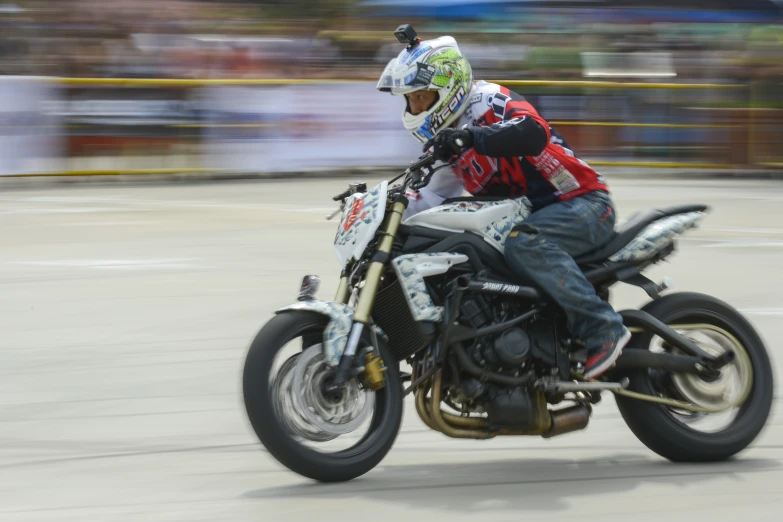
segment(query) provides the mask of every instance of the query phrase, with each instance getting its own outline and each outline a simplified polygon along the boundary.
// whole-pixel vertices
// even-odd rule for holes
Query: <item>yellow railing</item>
[[[261,79],[245,78],[223,79],[176,79],[132,78],[86,78],[47,77],[39,80],[49,82],[70,85],[118,85],[141,86],[172,86],[193,87],[215,85],[285,85],[360,82],[369,81],[365,79]],[[507,86],[553,87],[605,88],[650,89],[708,89],[712,90],[723,89],[743,89],[749,86],[742,84],[685,83],[654,83],[632,82],[546,80],[501,80],[494,79],[486,81]]]
[[[235,86],[307,85],[369,81],[360,79],[352,80],[324,79],[254,79],[250,78],[228,79],[159,79],[119,78],[72,78],[50,77],[39,80],[69,86],[85,85],[170,87]],[[583,81],[509,80],[487,80],[510,87],[556,87],[593,89],[731,90],[749,89],[750,85],[738,84],[692,83],[660,83],[597,81]],[[690,129],[741,129],[748,126],[739,124],[698,124],[634,123],[591,121],[550,121],[553,125],[561,127],[653,128]],[[140,174],[166,174],[200,172],[218,173],[226,170],[199,167],[189,168],[165,168],[91,169],[81,169],[44,174],[50,176],[68,176]],[[748,166],[744,163],[735,164],[729,163],[658,161],[606,161],[585,159],[590,165],[624,167],[724,169]],[[181,128],[222,127],[261,127],[269,124],[263,123],[189,123],[166,126]],[[780,163],[776,161],[756,162],[750,161],[757,166],[780,167]],[[755,128],[748,128],[748,144],[752,154]],[[20,174],[16,176],[35,176],[40,174]],[[754,126],[754,120],[751,114],[750,127]]]
[[[727,125],[705,124],[669,124],[647,123],[602,122],[584,121],[557,121],[553,120],[548,122],[552,125],[563,127],[575,126],[576,127],[610,127],[633,128],[660,128],[691,129],[700,128],[715,129],[741,128],[741,125]]]
[[[486,80],[490,82],[506,86],[551,87],[607,88],[642,89],[665,89],[669,90],[692,89],[708,89],[712,90],[725,89],[743,89],[748,86],[741,84],[683,83],[652,83],[630,82],[592,81],[571,81],[565,80],[561,81],[531,80]]]

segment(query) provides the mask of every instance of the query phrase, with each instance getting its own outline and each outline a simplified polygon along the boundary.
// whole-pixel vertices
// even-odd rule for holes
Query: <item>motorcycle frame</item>
[[[479,377],[502,384],[517,386],[527,384],[534,376],[529,372],[515,378],[482,369],[470,361],[460,342],[501,331],[527,319],[542,311],[548,304],[535,288],[461,275],[444,306],[445,327],[440,334],[438,357],[435,365],[406,389],[406,394],[411,393],[442,367],[451,348],[465,370]],[[385,218],[377,234],[379,238],[363,280],[364,284],[359,293],[353,317],[353,326],[346,348],[341,355],[332,387],[341,384],[351,376],[355,359],[353,351],[363,329],[371,320],[371,314],[382,276],[390,260],[394,242],[397,236],[409,200],[401,191],[387,201]],[[623,371],[642,368],[651,368],[700,374],[706,377],[714,376],[719,369],[733,360],[733,351],[719,358],[710,355],[686,338],[648,313],[640,310],[625,310],[619,312],[626,324],[657,335],[683,352],[685,356],[666,353],[647,354],[644,358],[634,355],[618,358],[618,367]],[[467,293],[503,295],[529,302],[535,307],[521,316],[497,325],[474,330],[454,323],[463,297]],[[632,278],[640,276],[640,267],[628,264],[613,266],[600,266],[584,274],[600,289],[604,289],[627,278],[622,273],[629,273]],[[347,304],[351,294],[351,281],[347,265],[343,271],[335,298],[336,302]],[[632,279],[628,283],[643,287],[654,300],[658,297],[658,290]],[[670,248],[641,266],[652,264],[672,252]]]

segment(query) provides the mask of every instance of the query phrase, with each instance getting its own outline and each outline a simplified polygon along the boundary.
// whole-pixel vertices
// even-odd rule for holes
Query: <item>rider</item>
[[[505,258],[515,273],[534,282],[565,311],[569,330],[585,342],[588,354],[585,370],[585,378],[596,378],[612,366],[631,336],[621,317],[607,302],[600,299],[573,259],[609,241],[615,222],[614,206],[603,178],[570,150],[565,141],[522,96],[497,84],[473,80],[471,67],[452,37],[444,36],[429,41],[411,40],[411,45],[388,63],[377,85],[378,90],[404,96],[406,103],[402,116],[404,127],[440,160],[454,163],[451,171],[438,171],[427,187],[409,195],[410,202],[406,216],[440,204],[444,199],[461,195],[465,190],[475,196],[528,197],[533,213],[510,233],[505,245]]]

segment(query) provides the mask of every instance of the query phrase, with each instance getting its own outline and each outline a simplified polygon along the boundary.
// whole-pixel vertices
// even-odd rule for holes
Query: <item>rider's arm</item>
[[[409,203],[403,216],[403,220],[420,212],[439,205],[446,199],[463,195],[464,188],[460,180],[455,176],[451,170],[446,169],[437,171],[433,176],[428,185],[417,191],[408,191],[407,195],[409,199]]]
[[[543,152],[550,138],[549,125],[535,110],[529,103],[523,100],[512,99],[507,102],[502,121],[479,127],[472,127],[474,142],[474,147],[477,153],[491,157],[504,157],[537,156]]]

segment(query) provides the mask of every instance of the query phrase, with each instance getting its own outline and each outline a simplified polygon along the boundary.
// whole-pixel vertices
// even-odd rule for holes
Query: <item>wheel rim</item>
[[[686,411],[669,406],[661,406],[671,418],[687,428],[698,432],[713,433],[725,430],[736,421],[751,391],[753,382],[753,369],[750,357],[742,344],[729,332],[714,325],[706,324],[694,324],[692,325],[671,325],[673,329],[696,344],[708,354],[716,356],[731,350],[736,354],[734,360],[719,370],[719,375],[716,379],[706,380],[694,374],[656,374],[652,380],[654,390],[658,395],[685,401],[706,409],[723,411],[712,413]],[[669,351],[675,354],[684,354],[681,350],[665,343],[656,337],[657,344],[650,347],[651,351]]]
[[[356,444],[351,444],[356,432],[378,412],[375,392],[363,389],[355,378],[348,381],[338,397],[327,397],[324,393],[324,382],[333,372],[331,367],[326,364],[321,343],[311,346],[285,360],[276,373],[270,377],[270,396],[274,411],[280,423],[294,440],[317,451],[331,453],[343,451],[338,443],[324,444],[341,438],[353,448]],[[358,443],[367,438],[368,433]]]
[[[349,380],[342,389],[338,398],[333,399],[325,395],[323,391],[326,379],[332,374],[332,368],[326,364],[321,345],[317,344],[307,349],[299,356],[293,371],[294,375],[291,391],[294,402],[307,421],[322,432],[334,437],[353,432],[371,416],[374,403],[374,393],[361,389],[356,379]]]
[[[294,370],[299,356],[293,356],[286,360],[273,382],[271,389],[272,402],[276,415],[288,433],[312,442],[324,442],[335,439],[337,435],[332,436],[319,430],[307,423],[305,418],[299,414],[298,406],[294,402],[291,390],[293,383]]]

